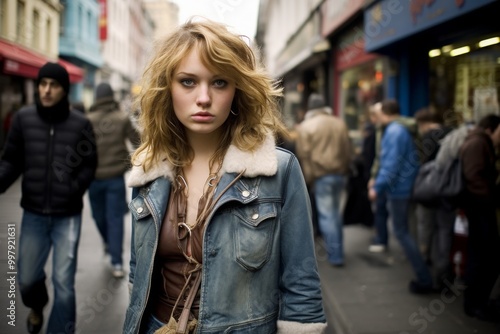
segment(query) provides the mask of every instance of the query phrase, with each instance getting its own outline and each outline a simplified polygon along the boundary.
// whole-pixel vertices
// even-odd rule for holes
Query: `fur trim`
[[[220,173],[238,173],[245,171],[243,176],[248,177],[255,177],[259,175],[271,176],[276,173],[278,164],[274,138],[272,134],[268,134],[262,145],[254,152],[243,151],[232,145],[228,148]],[[166,161],[161,162],[154,166],[147,172],[145,173],[141,162],[145,160],[146,153],[142,152],[138,158],[139,164],[133,166],[127,179],[127,186],[132,187],[141,186],[159,177],[165,177],[171,180],[173,179],[173,166]]]
[[[288,321],[278,320],[277,325],[278,328],[277,333],[280,334],[320,334],[324,333],[327,327],[327,323],[304,323]]]

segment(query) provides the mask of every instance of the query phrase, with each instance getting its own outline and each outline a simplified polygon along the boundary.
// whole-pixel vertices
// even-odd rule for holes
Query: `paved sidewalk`
[[[128,279],[113,279],[108,256],[104,255],[103,245],[94,222],[91,217],[90,208],[87,195],[85,195],[82,217],[82,226],[78,257],[78,265],[76,277],[77,317],[77,334],[117,334],[122,333],[122,328],[128,303]],[[7,260],[7,224],[15,224],[16,237],[19,237],[22,212],[19,202],[21,193],[20,188],[20,179],[4,194],[0,195],[0,334],[26,334],[26,320],[29,310],[23,305],[17,283],[15,287],[15,297],[10,298],[9,293],[10,285],[5,278],[10,277]],[[52,304],[53,296],[53,287],[51,282],[52,264],[50,255],[45,269],[47,277],[46,283],[49,291],[49,304],[44,308],[45,325],[46,325]],[[126,214],[125,219],[124,252],[124,267],[127,272],[130,255],[130,217]],[[11,301],[15,301],[15,326],[11,326],[8,322],[12,320],[6,316],[12,312],[6,309]],[[16,240],[16,250],[18,245]],[[45,329],[41,333],[45,333]]]
[[[320,239],[317,239],[317,252],[326,312],[329,322],[329,334],[455,334],[491,334],[500,333],[500,326],[468,317],[463,312],[462,289],[452,285],[440,293],[425,295],[412,295],[408,289],[408,283],[413,277],[412,270],[396,240],[390,239],[390,250],[386,253],[373,254],[367,251],[373,233],[371,229],[357,225],[344,226],[344,240],[346,259],[346,266],[339,268],[329,265],[325,257],[325,250]]]

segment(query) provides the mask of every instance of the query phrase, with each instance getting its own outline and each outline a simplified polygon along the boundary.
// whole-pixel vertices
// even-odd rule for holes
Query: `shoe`
[[[369,252],[376,253],[378,253],[385,252],[387,247],[385,245],[379,244],[371,244],[369,247]]]
[[[43,325],[43,313],[44,312],[33,309],[31,309],[27,319],[27,325],[28,333],[35,334],[39,333]]]
[[[500,314],[494,308],[490,307],[485,309],[477,308],[476,309],[466,308],[465,311],[466,315],[473,318],[477,318],[478,320],[497,323],[500,322]]]
[[[426,294],[435,292],[435,290],[432,285],[433,284],[426,285],[414,280],[412,280],[409,285],[409,289],[411,293],[416,294]]]
[[[114,278],[123,278],[125,275],[125,273],[123,269],[122,265],[118,264],[114,265],[113,264],[112,274]]]

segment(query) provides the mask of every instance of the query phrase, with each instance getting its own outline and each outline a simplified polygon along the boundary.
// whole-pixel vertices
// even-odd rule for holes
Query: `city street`
[[[467,317],[462,312],[462,295],[459,287],[453,287],[441,293],[420,296],[410,294],[407,287],[412,275],[411,268],[397,242],[390,240],[391,249],[386,253],[380,254],[369,253],[367,249],[372,233],[370,229],[355,224],[344,227],[346,266],[339,268],[330,266],[325,258],[325,254],[321,239],[317,239],[317,250],[319,269],[322,281],[325,309],[329,323],[327,334],[415,334],[419,333],[448,334],[489,334],[500,333],[500,326]],[[128,299],[127,279],[117,280],[111,276],[108,259],[104,254],[103,247],[90,213],[87,196],[85,202],[76,281],[78,318],[77,319],[77,333],[88,334],[117,334],[121,332]],[[26,333],[26,318],[29,310],[23,306],[16,286],[12,287],[16,293],[15,298],[10,298],[9,292],[12,288],[8,280],[11,276],[7,261],[8,227],[10,223],[15,224],[16,237],[19,237],[19,223],[22,211],[19,206],[20,192],[20,179],[6,193],[0,196],[1,227],[0,234],[0,268],[3,278],[0,285],[0,308],[4,314],[0,319],[0,333],[11,334]],[[126,226],[124,261],[128,272],[130,232],[129,216],[125,217]],[[8,308],[12,300],[15,302],[15,327],[9,325],[11,312]],[[50,284],[51,263],[49,259],[46,271],[51,295],[53,293]],[[50,308],[50,303],[44,313],[47,319]]]

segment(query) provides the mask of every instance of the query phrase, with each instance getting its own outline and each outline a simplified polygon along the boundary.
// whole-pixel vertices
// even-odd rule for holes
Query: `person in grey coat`
[[[97,86],[95,93],[95,102],[89,110],[88,117],[95,129],[98,160],[98,164],[95,177],[89,188],[89,196],[93,217],[105,245],[106,252],[109,252],[111,258],[112,274],[116,279],[124,277],[123,263],[122,259],[124,226],[123,218],[126,211],[126,191],[124,179],[124,174],[129,168],[130,143],[134,147],[140,143],[139,134],[133,126],[127,113],[121,110],[119,104],[114,98],[114,93],[109,83],[102,83]]]

